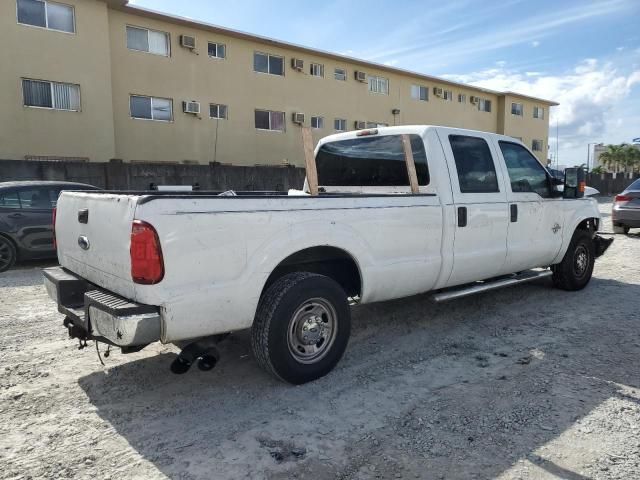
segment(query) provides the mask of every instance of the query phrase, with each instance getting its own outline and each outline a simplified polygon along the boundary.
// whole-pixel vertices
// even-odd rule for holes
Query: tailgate
[[[134,284],[131,278],[129,249],[131,229],[138,197],[133,195],[80,192],[63,192],[58,200],[55,226],[58,258],[62,266],[91,282],[103,288],[129,298],[134,298]]]

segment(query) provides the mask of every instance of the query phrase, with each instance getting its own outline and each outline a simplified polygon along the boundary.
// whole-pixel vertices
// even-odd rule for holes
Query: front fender
[[[581,199],[563,200],[562,203],[565,208],[562,246],[551,264],[556,264],[562,261],[572,239],[574,232],[583,221],[590,219],[596,219],[599,226],[601,218],[596,199],[590,198],[583,198]]]

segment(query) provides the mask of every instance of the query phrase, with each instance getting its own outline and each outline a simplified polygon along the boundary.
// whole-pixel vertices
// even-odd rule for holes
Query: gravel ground
[[[501,478],[629,479],[640,475],[640,234],[618,237],[606,255],[598,261],[591,284],[582,292],[568,293],[553,289],[548,280],[438,305],[428,295],[353,308],[353,335],[345,357],[333,373],[311,384],[294,387],[275,381],[259,369],[251,354],[248,333],[237,333],[221,344],[222,360],[213,372],[194,370],[183,376],[170,375],[168,367],[178,350],[157,344],[130,356],[114,352],[101,367],[93,347],[79,351],[61,327],[62,319],[42,288],[40,264],[30,264],[0,276],[0,478],[178,478],[182,479],[265,478],[275,479],[304,478]],[[612,204],[603,202],[600,209],[607,218]],[[602,230],[611,231],[606,220]]]

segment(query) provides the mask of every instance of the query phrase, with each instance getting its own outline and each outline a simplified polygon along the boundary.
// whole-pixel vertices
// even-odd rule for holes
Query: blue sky
[[[232,2],[219,0],[133,0],[135,5],[320,49],[500,90],[512,90],[558,101],[562,105],[552,110],[551,149],[555,153],[555,127],[557,122],[559,134],[558,155],[560,164],[571,165],[585,162],[588,142],[620,143],[640,136],[640,0],[568,1],[528,0],[461,0],[453,2],[408,0],[385,1],[381,0],[355,1],[326,0],[321,2],[238,0]]]

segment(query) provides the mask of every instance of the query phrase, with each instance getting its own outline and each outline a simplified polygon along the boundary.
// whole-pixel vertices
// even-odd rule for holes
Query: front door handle
[[[467,225],[467,208],[465,207],[458,207],[457,211],[458,213],[458,226],[461,227],[466,227]]]
[[[510,221],[513,222],[517,222],[518,218],[518,209],[517,204],[511,204],[510,207]]]
[[[20,213],[14,213],[7,216],[10,218],[16,219],[23,218],[24,216],[24,215]]]

